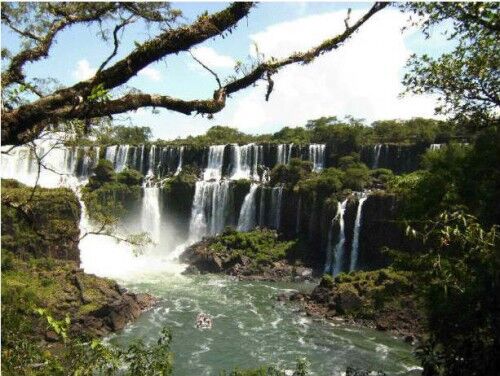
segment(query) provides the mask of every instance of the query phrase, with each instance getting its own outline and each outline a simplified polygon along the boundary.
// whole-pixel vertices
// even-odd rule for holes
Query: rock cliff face
[[[80,262],[78,245],[80,233],[79,222],[81,212],[79,203],[73,192],[68,189],[50,189],[38,188],[34,190],[15,181],[9,180],[2,180],[2,249],[10,251],[22,256],[43,257],[49,257]]]
[[[7,317],[14,312],[18,316],[33,321],[33,335],[37,338],[41,337],[49,341],[59,340],[55,333],[45,332],[46,326],[38,319],[32,317],[33,307],[43,308],[57,319],[64,319],[68,314],[71,321],[70,334],[98,336],[122,329],[127,323],[136,319],[141,312],[151,307],[155,302],[154,298],[146,294],[134,294],[119,287],[114,281],[84,273],[78,266],[80,262],[78,245],[80,233],[79,227],[80,205],[74,193],[67,189],[51,189],[37,188],[34,194],[31,188],[26,187],[15,181],[2,181],[2,317]]]
[[[367,145],[362,148],[360,153],[361,161],[371,168],[387,168],[398,174],[405,173],[417,170],[420,164],[421,158],[430,145],[427,144],[380,144],[376,145]]]

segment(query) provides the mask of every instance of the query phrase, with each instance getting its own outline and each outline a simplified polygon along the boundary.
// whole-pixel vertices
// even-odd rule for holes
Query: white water
[[[372,167],[372,169],[374,169],[378,168],[381,151],[383,144],[376,144],[374,147],[374,159]]]
[[[309,160],[314,163],[313,164],[313,171],[318,172],[324,169],[325,161],[325,150],[326,146],[323,144],[310,144],[309,147]]]
[[[259,178],[257,171],[257,167],[262,158],[263,147],[253,144],[249,144],[240,146],[237,144],[231,144],[231,165],[232,163],[231,179],[235,180],[240,179],[249,179],[258,180]]]
[[[189,232],[189,241],[192,242],[199,240],[204,236],[209,235],[215,235],[221,233],[227,222],[227,209],[229,201],[229,181],[225,180],[219,181],[196,181],[195,194],[193,201]]]
[[[363,205],[367,198],[368,198],[367,194],[363,192],[359,200],[356,216],[354,228],[354,232],[351,253],[350,266],[349,270],[352,271],[356,270],[358,261],[359,253],[359,239],[361,228],[362,215],[362,211]]]
[[[109,161],[115,166],[115,162],[116,154],[118,146],[116,145],[112,146],[110,146],[106,147],[105,154],[105,159]]]
[[[127,160],[129,148],[129,145],[120,145],[117,150],[115,163],[114,167],[116,172],[120,172],[124,170],[127,165]]]
[[[288,155],[289,157],[288,148],[292,149],[291,148],[289,144],[278,144],[277,147],[277,156],[276,161],[277,159],[277,164],[289,164]]]
[[[176,171],[174,175],[177,176],[182,170],[183,164],[183,160],[184,146],[181,146],[179,150],[179,160],[178,165]]]
[[[90,222],[84,202],[80,200],[82,211],[80,223],[80,236],[84,238],[79,242],[81,266],[86,272],[105,277],[116,278],[122,281],[133,281],[145,276],[151,277],[155,275],[178,274],[184,270],[185,266],[172,261],[169,255],[175,247],[175,239],[171,238],[169,226],[161,223],[159,200],[159,187],[145,188],[140,215],[137,221],[139,225],[134,230],[149,232],[151,237],[158,244],[147,247],[142,254],[137,255],[137,249],[125,242],[118,242],[115,238],[104,235],[88,234],[96,231],[101,226]],[[80,199],[80,187],[87,183],[86,176],[76,177],[76,156],[79,149],[59,147],[53,148],[54,144],[51,140],[37,143],[36,153],[39,157],[44,156],[43,163],[48,169],[42,167],[38,181],[38,185],[45,188],[67,187],[74,191]],[[1,177],[15,179],[29,186],[33,186],[37,180],[37,173],[38,165],[29,147],[17,147],[8,154],[1,154]],[[131,232],[119,226],[114,233],[117,237],[126,238]],[[112,158],[116,148],[112,147],[106,150],[107,157]],[[7,151],[11,147],[3,146],[1,151]],[[96,150],[97,156],[99,151],[97,146]],[[161,242],[163,247],[158,247]]]
[[[442,148],[444,144],[431,144],[429,148],[431,150],[438,150]]]
[[[141,221],[142,229],[149,231],[152,241],[157,244],[160,242],[161,220],[160,203],[159,199],[160,189],[159,187],[144,187],[142,203],[141,208]]]
[[[344,263],[345,247],[345,230],[344,215],[348,199],[345,199],[342,203],[338,203],[338,217],[340,230],[339,231],[339,239],[335,247],[333,274],[335,276],[339,274],[342,270],[342,266]]]
[[[248,231],[252,230],[255,226],[256,206],[256,195],[258,184],[252,183],[250,187],[250,191],[245,197],[244,201],[242,205],[239,217],[237,228],[238,231]]]
[[[220,180],[222,176],[223,157],[224,153],[225,145],[215,145],[209,147],[207,168],[203,172],[203,181],[216,180]]]

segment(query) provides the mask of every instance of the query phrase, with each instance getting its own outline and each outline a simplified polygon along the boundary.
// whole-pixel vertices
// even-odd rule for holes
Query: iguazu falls
[[[2,2],[1,291],[1,368],[4,375],[70,375],[281,376],[496,375],[500,367],[499,304],[500,144],[498,85],[498,3],[443,3],[145,2]]]

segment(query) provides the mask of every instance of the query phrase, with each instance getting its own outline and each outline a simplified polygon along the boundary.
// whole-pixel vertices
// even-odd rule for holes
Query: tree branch
[[[4,111],[3,118],[2,137],[4,144],[22,144],[37,136],[48,124],[76,118],[87,119],[121,113],[143,107],[159,107],[189,115],[193,113],[213,114],[222,110],[225,106],[226,96],[250,86],[259,80],[276,72],[285,66],[297,63],[308,64],[317,57],[339,47],[349,38],[371,17],[390,3],[377,2],[354,24],[338,35],[303,53],[295,53],[283,60],[272,60],[261,63],[243,77],[234,80],[216,90],[212,99],[188,101],[168,96],[145,94],[128,94],[118,99],[89,104],[84,100],[98,84],[102,84],[104,88],[109,89],[116,87],[126,82],[140,70],[149,64],[167,55],[187,50],[211,37],[219,35],[226,30],[230,30],[242,18],[247,15],[252,5],[251,3],[234,3],[224,10],[210,16],[202,16],[192,25],[165,32],[140,46],[126,57],[107,69],[102,71],[89,80],[78,83],[72,87],[57,91],[34,102],[11,111]]]

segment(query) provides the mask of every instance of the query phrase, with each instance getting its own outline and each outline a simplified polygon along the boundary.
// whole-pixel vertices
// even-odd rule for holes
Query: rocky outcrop
[[[423,320],[422,305],[414,294],[415,288],[411,281],[411,275],[405,272],[396,272],[390,269],[382,269],[377,271],[365,272],[360,272],[348,275],[341,275],[335,278],[326,275],[310,294],[294,293],[285,298],[300,303],[306,313],[312,316],[319,316],[331,320],[342,319],[349,323],[372,327],[382,331],[390,331],[403,337],[405,341],[412,342],[423,333]],[[278,299],[283,300],[283,296]]]
[[[21,255],[29,257],[50,257],[67,260],[79,261],[79,250],[78,245],[80,233],[79,224],[81,208],[76,196],[71,190],[63,188],[55,189],[47,189],[38,187],[33,189],[13,180],[2,179],[2,249]]]
[[[126,324],[138,318],[141,313],[155,304],[156,299],[148,294],[136,294],[122,289],[114,281],[85,273],[79,267],[79,234],[80,205],[74,193],[67,189],[46,189],[38,187],[35,191],[15,181],[3,180],[2,189],[2,316],[14,313],[18,320],[23,319],[33,322],[33,337],[53,342],[60,339],[54,332],[47,331],[43,320],[33,318],[33,307],[41,308],[57,320],[70,319],[70,335],[101,336],[124,328]]]
[[[284,257],[278,258],[270,258],[264,262],[258,261],[263,258],[262,256],[248,255],[243,254],[235,243],[233,250],[230,246],[222,248],[218,242],[219,237],[207,238],[187,248],[180,256],[180,261],[189,265],[184,274],[204,274],[208,273],[229,275],[242,280],[285,281],[297,281],[312,280],[313,269],[304,266],[299,263],[292,262]]]

